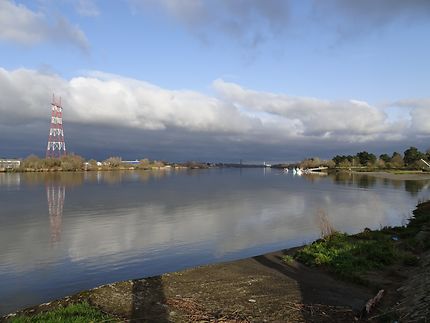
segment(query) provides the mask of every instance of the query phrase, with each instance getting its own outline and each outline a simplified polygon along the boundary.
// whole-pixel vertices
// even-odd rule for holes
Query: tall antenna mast
[[[46,153],[46,157],[55,158],[59,158],[64,155],[66,155],[66,148],[64,140],[64,136],[62,116],[62,112],[61,97],[57,100],[56,99],[54,93],[53,96],[51,106],[51,121],[48,141]]]

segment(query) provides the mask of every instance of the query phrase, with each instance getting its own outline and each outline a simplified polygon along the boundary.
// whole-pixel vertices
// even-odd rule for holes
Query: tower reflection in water
[[[62,221],[63,211],[65,196],[65,185],[63,184],[52,182],[46,183],[46,189],[48,205],[49,216],[50,222],[51,242],[54,243],[61,241]]]

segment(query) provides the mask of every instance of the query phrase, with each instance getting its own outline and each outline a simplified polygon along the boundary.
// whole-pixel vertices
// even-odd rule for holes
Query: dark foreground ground
[[[280,260],[282,253],[274,253],[252,258],[221,264],[211,265],[151,278],[121,282],[100,287],[63,300],[27,310],[34,313],[63,304],[84,300],[105,312],[121,318],[145,322],[278,322],[305,322],[309,321],[328,322],[339,322],[352,321],[355,313],[361,310],[367,300],[373,296],[370,290],[337,280],[314,269],[307,268],[297,263],[286,265]]]
[[[26,310],[18,314],[34,314],[70,304],[85,301],[102,311],[112,316],[112,322],[124,321],[133,322],[353,322],[370,320],[376,322],[382,321],[391,322],[390,318],[379,316],[381,309],[377,308],[368,317],[361,317],[361,313],[367,301],[376,293],[371,289],[336,280],[327,274],[303,266],[295,262],[289,265],[284,264],[280,259],[282,253],[273,253],[248,259],[222,264],[206,266],[151,278],[127,281],[107,285],[57,301]],[[429,319],[430,293],[430,253],[426,254],[424,264],[403,276],[391,273],[398,283],[394,283],[386,298],[390,305],[382,303],[386,314],[387,309],[399,312],[402,318],[401,322],[425,322]],[[13,316],[3,320],[13,321]]]
[[[226,263],[205,266],[155,277],[120,282],[103,286],[63,299],[24,310],[3,318],[0,321],[32,322],[37,321],[35,314],[47,312],[73,304],[85,302],[105,315],[102,319],[91,319],[72,317],[71,322],[101,321],[106,322],[365,322],[430,322],[430,250],[417,253],[417,261],[412,265],[399,262],[362,274],[367,283],[359,285],[342,280],[323,267],[310,268],[294,260],[284,263],[281,258],[287,253],[294,254],[294,249]],[[430,224],[420,222],[419,227],[406,242],[417,241],[428,241],[430,234]],[[368,301],[384,288],[384,296],[369,314],[363,315],[363,309]],[[423,203],[419,208],[422,214],[430,215],[430,203]],[[412,230],[408,230],[405,234],[411,235]]]

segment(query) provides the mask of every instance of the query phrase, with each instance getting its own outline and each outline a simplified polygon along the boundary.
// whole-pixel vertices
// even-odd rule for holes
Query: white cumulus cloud
[[[255,110],[279,116],[290,121],[294,121],[299,125],[298,130],[300,135],[305,136],[319,136],[337,138],[355,141],[359,140],[363,141],[376,139],[385,133],[394,133],[402,130],[405,125],[403,122],[392,123],[387,121],[387,116],[384,111],[365,102],[356,100],[340,101],[333,101],[304,97],[293,97],[283,94],[279,94],[264,92],[260,92],[246,89],[237,84],[224,82],[223,80],[216,80],[213,85],[221,97],[230,102],[245,109]]]
[[[33,11],[21,4],[17,4],[8,0],[0,0],[0,40],[2,40],[27,45],[32,45],[47,41],[56,42],[70,43],[84,51],[87,51],[89,47],[88,41],[83,31],[77,26],[72,24],[64,17],[57,17],[52,24],[44,13]]]

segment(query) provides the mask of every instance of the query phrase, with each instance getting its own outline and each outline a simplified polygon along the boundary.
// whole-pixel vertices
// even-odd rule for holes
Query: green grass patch
[[[97,309],[91,306],[85,302],[81,302],[83,303],[72,304],[65,307],[59,307],[54,309],[47,312],[43,312],[33,316],[29,316],[25,315],[15,317],[10,319],[10,322],[17,323],[39,322],[42,323],[55,323],[59,322],[74,323],[83,322],[81,323],[96,322],[117,322],[118,320],[113,317],[103,313]]]
[[[302,248],[294,256],[295,259],[309,266],[323,267],[345,279],[352,280],[357,282],[366,283],[362,278],[364,273],[370,270],[379,269],[392,264],[397,263],[409,266],[415,266],[419,264],[419,259],[416,255],[426,250],[430,249],[430,235],[429,231],[430,223],[430,200],[429,202],[421,203],[413,213],[407,226],[395,227],[385,227],[380,230],[374,230],[366,229],[362,232],[358,234],[349,236],[347,234],[336,232],[328,236]]]
[[[366,270],[377,269],[395,262],[397,254],[393,244],[388,235],[376,233],[372,231],[365,231],[360,235],[352,236],[342,233],[335,233],[323,239],[317,241],[303,248],[296,253],[295,258],[308,266],[322,266],[344,278],[351,280],[361,282],[360,274]]]

